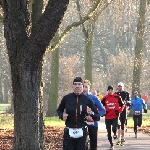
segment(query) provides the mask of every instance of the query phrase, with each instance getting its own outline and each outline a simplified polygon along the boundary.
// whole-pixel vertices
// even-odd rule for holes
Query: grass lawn
[[[0,104],[0,113],[5,113],[11,106],[11,104]]]
[[[10,116],[6,115],[0,115],[0,129],[2,129],[9,130],[14,128],[14,124],[13,121],[14,117],[9,115]],[[60,120],[58,117],[45,117],[44,120],[45,126],[60,126],[60,127],[65,125],[64,121]]]
[[[0,129],[13,129],[14,127],[13,119],[13,115],[1,114],[2,113],[6,112],[6,108],[7,110],[9,106],[10,108],[10,104],[0,104]],[[65,124],[65,122],[61,120],[57,117],[45,117],[44,120],[45,126],[64,126]],[[142,126],[149,126],[150,128],[150,110],[148,110],[148,113],[144,114],[143,113],[143,117]],[[133,127],[133,121],[132,117],[128,117],[127,126],[129,127]]]
[[[45,126],[65,126],[65,122],[61,120],[57,117],[45,117],[44,120]]]

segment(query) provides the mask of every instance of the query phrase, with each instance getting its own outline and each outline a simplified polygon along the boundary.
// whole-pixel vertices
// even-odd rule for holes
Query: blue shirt
[[[135,114],[135,112],[140,111],[140,114],[142,114],[142,109],[147,109],[147,105],[146,105],[144,100],[141,98],[139,98],[138,96],[136,97],[132,100],[131,99],[131,103],[130,108],[132,109],[132,113]]]
[[[85,96],[88,96],[93,102],[97,108],[100,115],[100,116],[104,116],[106,113],[106,111],[103,105],[98,98],[98,97],[90,93],[89,93]],[[94,124],[88,124],[91,125],[98,127],[98,121],[95,121]]]

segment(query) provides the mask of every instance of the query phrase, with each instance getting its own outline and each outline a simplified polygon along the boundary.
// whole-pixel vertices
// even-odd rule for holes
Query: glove
[[[128,106],[130,106],[130,103],[128,102],[125,104]]]
[[[119,111],[117,110],[115,110],[116,114],[116,116],[119,116]]]
[[[147,109],[144,109],[144,113],[147,113]]]

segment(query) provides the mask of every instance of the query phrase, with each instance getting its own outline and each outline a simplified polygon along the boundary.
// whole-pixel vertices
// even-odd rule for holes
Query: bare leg
[[[121,132],[120,125],[118,125],[118,143],[117,141],[116,145],[120,145],[121,143]]]
[[[124,130],[121,130],[121,139],[124,139]]]
[[[118,141],[121,141],[121,131],[119,127],[118,132]]]

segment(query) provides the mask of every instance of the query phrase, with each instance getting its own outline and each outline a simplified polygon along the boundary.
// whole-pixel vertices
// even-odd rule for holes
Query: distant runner
[[[116,136],[117,129],[118,125],[118,121],[119,113],[122,112],[125,106],[120,96],[114,93],[113,92],[113,87],[109,85],[107,89],[108,93],[107,95],[103,97],[102,101],[101,101],[103,105],[104,105],[106,110],[105,121],[107,131],[108,135],[108,139],[110,143],[110,149],[114,149],[114,145],[112,140],[111,131],[111,127],[112,125],[112,130],[115,136]]]
[[[147,113],[147,105],[146,105],[144,100],[142,98],[138,97],[138,92],[136,91],[132,94],[134,94],[134,98],[131,102],[131,104],[130,108],[132,109],[134,124],[134,128],[135,138],[138,138],[137,133],[137,126],[140,127],[141,127],[142,123],[142,110],[144,107],[144,112]]]
[[[129,100],[130,102],[129,93],[123,90],[124,88],[124,84],[121,82],[119,82],[118,85],[118,92],[117,90],[116,94],[120,95],[122,99],[125,104],[125,107],[122,113],[121,112],[119,119],[120,117],[121,129],[121,142],[125,142],[125,137],[124,139],[125,132],[124,128],[125,130],[125,125],[127,125],[127,108],[130,104]],[[114,139],[116,139],[116,136],[114,136]]]

